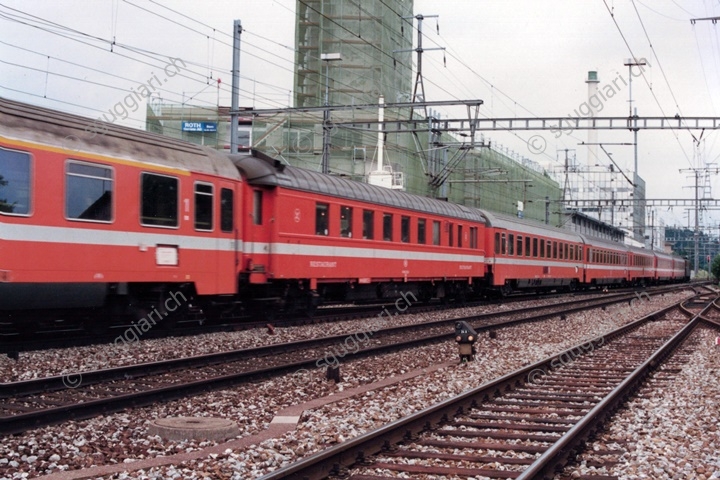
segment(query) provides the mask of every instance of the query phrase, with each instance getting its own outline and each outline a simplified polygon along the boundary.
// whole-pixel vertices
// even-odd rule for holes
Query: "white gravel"
[[[369,322],[381,323],[376,317],[361,319],[295,327],[274,327],[274,334],[269,334],[266,328],[204,334],[188,337],[176,337],[146,340],[135,336],[133,329],[120,330],[113,343],[42,351],[22,352],[17,362],[0,354],[0,378],[4,383],[84,371],[194,356],[238,349],[244,349],[332,335],[339,335],[368,329]],[[401,315],[393,318],[393,325],[403,325],[425,321],[429,318],[452,318],[456,316],[505,310],[512,307],[504,305],[489,305],[484,307],[452,309],[437,313]],[[556,298],[545,302],[557,302]],[[383,311],[378,306],[378,315]]]
[[[130,477],[119,474],[107,478],[152,478],[204,476],[207,471],[213,472],[208,478],[251,479],[325,448],[412,413],[563,349],[594,338],[645,313],[657,310],[661,306],[678,300],[682,295],[667,296],[636,304],[631,308],[626,305],[611,307],[606,311],[573,315],[564,321],[558,319],[542,322],[542,334],[538,334],[538,324],[511,327],[499,330],[494,340],[483,334],[477,345],[478,355],[475,362],[452,366],[393,385],[305,412],[297,428],[283,437],[269,440],[239,451],[228,451],[216,458],[205,458],[183,464],[132,472]],[[347,388],[404,372],[419,369],[438,362],[457,359],[456,345],[444,344],[345,363],[341,366],[344,382],[338,388]],[[321,372],[314,371],[315,385],[320,382]]]
[[[531,362],[578,343],[600,336],[606,331],[687,295],[675,294],[637,303],[631,309],[627,304],[611,307],[607,311],[573,315],[565,320],[555,319],[544,322],[499,329],[494,340],[483,334],[477,344],[478,355],[475,362],[450,367],[359,396],[305,412],[296,430],[281,438],[269,440],[260,445],[180,465],[116,475],[108,478],[166,478],[194,477],[250,479],[304,456],[416,411]],[[324,371],[318,369],[160,405],[78,422],[38,429],[19,436],[5,438],[0,449],[0,471],[5,478],[17,478],[105,464],[126,463],[145,458],[195,450],[215,444],[211,442],[163,442],[160,438],[147,436],[147,421],[166,416],[214,416],[227,418],[237,422],[244,437],[265,429],[275,414],[283,408],[325,396],[337,391],[445,362],[457,360],[456,345],[449,342],[398,353],[345,362],[341,367],[344,382],[338,385],[324,380]],[[327,331],[327,324],[314,327]]]
[[[616,416],[601,435],[587,447],[589,451],[618,450],[626,452],[617,456],[600,456],[596,453],[583,453],[579,467],[567,468],[563,475],[577,476],[583,474],[617,475],[622,479],[692,479],[703,480],[720,478],[720,346],[715,344],[715,339],[720,336],[720,330],[705,327],[694,333],[677,353],[679,358],[674,358],[656,374]],[[619,461],[615,467],[588,467],[588,461],[608,459]],[[661,371],[668,368],[682,370],[678,373]]]
[[[294,327],[275,327],[272,336],[266,328],[204,334],[194,336],[144,340],[136,335],[134,329],[121,329],[113,343],[88,346],[27,352],[21,352],[19,360],[13,360],[4,355],[0,355],[0,382],[11,382],[86,371],[215,353],[230,350],[250,348],[333,335],[340,335],[363,331],[374,325],[378,328],[389,326],[388,313],[395,314],[394,307],[391,303],[382,317],[375,316],[369,318]],[[527,306],[536,306],[559,303],[558,297],[524,302],[511,302],[478,307],[449,309],[444,311],[393,316],[391,325],[405,325],[437,320],[494,312],[501,312]],[[596,298],[597,294],[574,295],[573,299]],[[384,311],[378,306],[378,316]]]

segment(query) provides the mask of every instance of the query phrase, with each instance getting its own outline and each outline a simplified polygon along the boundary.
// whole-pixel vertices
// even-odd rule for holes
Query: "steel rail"
[[[349,336],[364,333],[360,331],[339,335],[270,345],[245,349],[241,349],[177,359],[173,359],[90,371],[68,371],[62,375],[24,381],[0,383],[0,399],[21,395],[27,395],[45,392],[56,391],[121,379],[136,378],[165,373],[175,370],[208,366],[257,357],[261,357],[289,351],[318,347],[343,341]],[[374,334],[388,335],[453,323],[457,321],[477,322],[500,316],[516,315],[540,310],[577,305],[581,306],[561,313],[570,313],[586,309],[583,304],[597,302],[588,308],[594,308],[637,299],[630,294],[612,294],[599,299],[589,298],[536,307],[524,307],[508,311],[489,313],[443,320],[438,320],[417,324],[377,329]],[[499,328],[530,320],[524,318],[495,325],[477,325],[477,329]],[[676,286],[650,292],[651,295],[663,294],[680,287]],[[558,312],[537,315],[537,320],[547,319],[561,314]],[[450,336],[452,331],[446,335],[429,337],[429,340],[435,339],[440,340]],[[81,376],[80,385],[75,385],[73,377]]]
[[[296,361],[272,367],[196,380],[189,382],[170,385],[152,389],[91,400],[13,415],[0,417],[0,435],[21,433],[29,429],[70,420],[90,418],[97,415],[123,410],[129,407],[145,406],[162,401],[168,401],[221,388],[227,388],[248,380],[294,371],[317,368],[320,359],[313,358],[308,360]],[[445,334],[415,338],[411,338],[406,341],[372,347],[348,353],[355,359],[405,348],[446,340],[455,336],[452,332]],[[514,319],[500,324],[480,325],[475,330],[485,330],[558,316],[561,312],[553,312],[528,318]],[[628,299],[626,294],[625,298],[618,298],[587,306],[574,307],[565,311],[576,311],[599,307],[603,304],[622,302]],[[401,331],[406,327],[393,327],[384,331]],[[278,349],[289,344],[279,344],[267,348]],[[136,371],[142,371],[143,364],[131,367]],[[345,339],[349,335],[341,335],[332,338],[336,339]],[[434,322],[444,323],[457,321],[453,319]],[[119,367],[114,373],[123,371]],[[56,383],[58,377],[52,377]],[[167,362],[180,362],[184,360]]]
[[[419,434],[436,426],[490,398],[523,384],[532,372],[539,369],[547,372],[552,369],[553,362],[564,355],[575,354],[589,343],[584,342],[559,353],[484,384],[474,389],[359,436],[351,440],[327,449],[263,476],[258,480],[317,480],[339,474],[345,469],[353,464],[366,462],[367,458],[404,440],[410,440]],[[639,327],[645,323],[659,318],[678,307],[679,303],[659,310],[604,335],[603,339],[613,339]]]
[[[691,333],[698,325],[702,318],[702,313],[711,308],[712,301],[680,330],[668,340],[591,410],[519,476],[517,480],[544,479],[553,477],[556,469],[565,465],[568,459],[576,454],[580,446],[603,425],[632,393],[637,390],[650,372],[656,369]]]

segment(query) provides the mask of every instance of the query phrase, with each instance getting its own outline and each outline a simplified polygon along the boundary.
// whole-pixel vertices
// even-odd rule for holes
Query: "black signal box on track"
[[[466,321],[460,321],[455,323],[455,339],[458,344],[458,354],[459,352],[461,362],[472,361],[475,353],[474,343],[477,341],[477,333]]]

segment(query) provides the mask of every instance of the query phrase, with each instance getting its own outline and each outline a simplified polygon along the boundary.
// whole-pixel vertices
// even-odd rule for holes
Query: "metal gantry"
[[[476,126],[476,131],[539,130],[549,130],[560,136],[568,130],[628,130],[632,131],[639,130],[705,129],[709,130],[720,129],[720,117],[643,117],[634,115],[626,117],[534,117],[518,118],[480,118]]]

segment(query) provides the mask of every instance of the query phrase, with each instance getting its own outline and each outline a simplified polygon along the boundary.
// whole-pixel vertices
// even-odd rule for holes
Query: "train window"
[[[383,241],[393,241],[393,214],[389,213],[383,213]]]
[[[67,219],[106,222],[112,221],[113,170],[107,166],[69,161],[66,165],[65,215]]]
[[[433,245],[440,245],[441,235],[440,221],[433,221]]]
[[[546,257],[549,258],[553,258],[552,255],[552,243],[549,239],[546,243]]]
[[[557,241],[553,241],[552,243],[553,247],[553,251],[552,258],[557,259],[558,257],[558,245]]]
[[[494,248],[495,254],[499,254],[500,252],[500,234],[501,233],[497,232],[495,234],[495,250]]]
[[[504,232],[501,236],[501,254],[505,255],[507,250],[506,245],[506,235]]]
[[[410,217],[406,216],[401,216],[401,241],[404,243],[410,243]]]
[[[175,227],[179,226],[178,217],[178,207],[179,183],[177,178],[161,175],[146,173],[141,173],[141,224],[150,226]]]
[[[509,234],[508,237],[508,255],[514,255],[514,234]]]
[[[29,215],[31,208],[31,158],[29,154],[21,152],[0,148],[0,213],[18,215]]]
[[[560,259],[564,259],[564,245],[561,241],[558,246],[558,258]]]
[[[545,258],[545,241],[546,240],[542,239],[540,241],[540,258]]]
[[[194,196],[195,204],[195,213],[194,226],[196,230],[204,230],[209,231],[213,230],[213,184],[196,183],[195,186]]]
[[[328,236],[329,232],[328,230],[329,226],[329,204],[323,203],[316,203],[316,235]]]
[[[447,226],[449,242],[448,244],[452,247],[454,244],[454,224],[452,223],[448,223]]]
[[[526,257],[530,257],[531,255],[531,241],[530,237],[525,236],[525,255]]]
[[[253,190],[253,221],[255,225],[262,225],[262,215],[263,193],[261,190]]]
[[[463,229],[462,225],[458,225],[458,247],[461,248],[463,247]]]
[[[476,227],[470,227],[470,248],[475,249],[479,248],[478,247],[478,228]]]
[[[523,254],[523,237],[518,235],[517,238],[516,251],[518,256],[522,256]]]
[[[340,235],[343,237],[352,238],[352,215],[353,211],[352,207],[344,206],[340,206]]]
[[[363,210],[363,239],[368,239],[372,240],[374,237],[374,212],[370,210]]]
[[[234,229],[234,215],[233,211],[234,207],[234,193],[232,189],[222,188],[220,198],[220,214],[221,230],[224,232],[232,232]]]
[[[421,244],[425,244],[426,242],[426,219],[422,218],[421,218],[419,219],[418,220],[418,226],[417,230],[418,236],[418,243]]]

